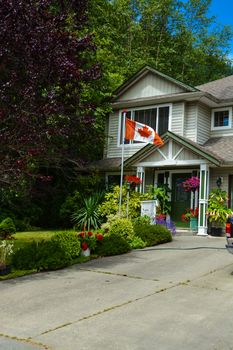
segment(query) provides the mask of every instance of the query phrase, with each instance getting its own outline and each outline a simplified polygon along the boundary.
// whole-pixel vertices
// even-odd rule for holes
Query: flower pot
[[[196,232],[198,231],[198,218],[196,217],[191,217],[190,220],[190,227],[191,231]]]
[[[223,228],[221,227],[211,227],[210,231],[210,235],[213,236],[217,236],[219,237],[223,235]]]
[[[11,265],[4,265],[6,266],[1,266],[0,269],[0,275],[3,276],[1,275],[6,275],[10,273],[11,271]]]
[[[82,248],[81,252],[81,256],[87,257],[90,256],[90,249],[88,248],[84,250]]]

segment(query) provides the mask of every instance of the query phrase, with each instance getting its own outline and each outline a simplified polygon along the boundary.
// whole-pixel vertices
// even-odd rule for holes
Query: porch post
[[[139,191],[140,193],[144,193],[144,188],[145,176],[145,172],[144,167],[137,167],[137,177],[139,177],[141,181],[141,183],[139,187]]]
[[[200,178],[199,199],[199,208],[198,227],[198,231],[197,235],[205,236],[208,235],[207,232],[207,218],[206,213],[208,204],[209,186],[209,165],[205,164],[201,164],[200,167]]]

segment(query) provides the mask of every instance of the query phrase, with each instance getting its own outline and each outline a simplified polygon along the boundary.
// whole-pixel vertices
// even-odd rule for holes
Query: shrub
[[[111,234],[115,234],[123,237],[127,239],[128,238],[132,236],[133,236],[134,232],[133,225],[130,219],[122,218],[121,219],[117,219],[111,224],[109,233]]]
[[[140,224],[142,225],[135,225],[134,228],[135,235],[141,238],[146,244],[146,246],[151,246],[163,243],[169,242],[172,240],[172,236],[170,231],[162,225],[146,225]]]
[[[133,226],[142,225],[149,225],[151,222],[151,220],[149,216],[140,216],[136,218],[131,222],[133,222]]]
[[[94,253],[100,256],[108,256],[117,255],[121,254],[126,253],[131,249],[129,242],[123,237],[118,235],[118,234],[113,233],[103,236],[103,237],[102,241],[98,243],[95,249]]]
[[[133,236],[132,238],[128,240],[128,241],[130,245],[131,249],[141,249],[145,247],[146,245],[146,244],[141,238],[137,236]]]
[[[107,219],[110,215],[114,215],[118,214],[119,208],[119,204],[120,186],[115,186],[112,192],[105,194],[105,198],[103,203],[99,206],[99,211],[102,217],[107,217]],[[129,200],[129,217],[132,218],[138,217],[140,214],[141,200],[144,199],[144,195],[140,193],[135,191],[131,191],[130,193]],[[121,212],[123,216],[126,216],[126,211],[127,193],[126,186],[122,186],[122,201]]]
[[[78,226],[76,227],[86,230],[87,228],[88,232],[91,228],[97,229],[99,228],[101,223],[100,216],[98,209],[98,206],[102,199],[104,195],[103,192],[99,192],[101,193],[97,193],[86,199],[84,199],[84,207],[74,212],[71,216],[72,221]]]
[[[10,238],[12,234],[16,232],[16,229],[13,220],[9,217],[5,219],[0,223],[0,238],[3,239]]]
[[[55,269],[61,268],[67,266],[69,266],[74,258],[78,257],[81,251],[80,242],[74,234],[68,233],[61,233],[52,237],[50,241],[43,241],[35,242],[35,241],[28,243],[23,247],[16,251],[13,257],[13,264],[16,269],[36,269],[37,271]]]
[[[80,203],[82,203],[82,198],[81,194],[77,191],[76,191],[71,195],[67,196],[63,204],[61,205],[59,213],[61,219],[64,225],[67,226],[72,227],[71,218],[72,213],[73,213],[79,209],[80,209]]]

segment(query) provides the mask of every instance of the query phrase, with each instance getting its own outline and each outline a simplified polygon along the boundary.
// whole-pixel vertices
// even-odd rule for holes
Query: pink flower
[[[192,191],[194,192],[199,189],[200,183],[200,179],[197,177],[192,176],[192,177],[183,182],[182,181],[182,185],[183,187],[185,192],[189,192]]]

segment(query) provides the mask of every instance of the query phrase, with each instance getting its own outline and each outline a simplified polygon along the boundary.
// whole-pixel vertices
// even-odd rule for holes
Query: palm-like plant
[[[86,199],[84,199],[84,206],[80,209],[74,212],[71,216],[72,221],[80,228],[88,231],[93,228],[94,229],[98,229],[100,226],[101,222],[100,215],[98,209],[98,207],[100,203],[104,196],[104,193],[100,192],[101,193],[97,193],[90,197]]]

